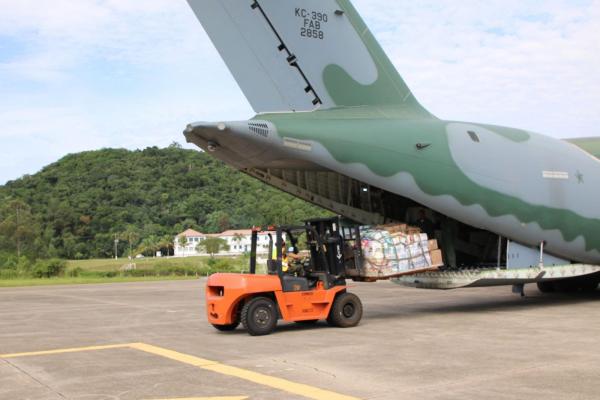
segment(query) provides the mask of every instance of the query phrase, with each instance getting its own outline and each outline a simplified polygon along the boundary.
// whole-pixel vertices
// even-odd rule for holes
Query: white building
[[[175,237],[174,244],[174,255],[177,257],[202,256],[207,256],[208,254],[197,250],[198,244],[203,240],[210,237],[217,237],[226,241],[229,247],[228,251],[221,250],[217,255],[225,255],[236,256],[251,252],[251,240],[252,230],[248,229],[244,230],[230,230],[216,234],[204,234],[191,229],[188,229]],[[269,246],[269,236],[268,232],[261,232],[258,234],[257,249],[257,254],[267,254]],[[185,245],[179,242],[181,237],[185,238]],[[272,232],[273,240],[275,240],[276,233]]]

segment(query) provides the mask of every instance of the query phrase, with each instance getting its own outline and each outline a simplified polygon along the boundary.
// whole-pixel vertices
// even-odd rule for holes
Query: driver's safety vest
[[[282,256],[282,270],[283,272],[287,272],[289,267],[288,262],[288,258],[286,253],[283,253]],[[272,259],[275,260],[277,259],[277,248],[275,247],[273,247],[272,254]]]
[[[282,257],[282,270],[283,272],[287,272],[289,267],[288,260],[288,258],[286,254],[283,254]]]

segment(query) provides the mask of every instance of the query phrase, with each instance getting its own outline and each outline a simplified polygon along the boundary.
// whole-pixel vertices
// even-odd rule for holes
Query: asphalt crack
[[[304,364],[300,363],[291,362],[286,360],[281,360],[282,363],[299,367],[311,369],[318,373],[329,375],[335,379],[337,379],[337,376],[333,373],[328,371],[322,370],[316,367],[312,366],[308,366]]]
[[[45,388],[51,392],[64,399],[68,399],[65,395],[49,386],[49,385],[36,378],[31,374],[24,369],[20,367],[6,359],[2,359],[6,364],[28,377],[39,385]]]

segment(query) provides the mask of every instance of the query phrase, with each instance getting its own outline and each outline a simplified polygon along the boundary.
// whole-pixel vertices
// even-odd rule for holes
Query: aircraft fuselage
[[[526,245],[536,246],[544,241],[547,252],[567,260],[596,264],[600,263],[600,210],[595,203],[600,185],[600,161],[573,144],[531,132],[504,127],[429,119],[408,119],[393,115],[393,110],[377,108],[351,108],[308,113],[261,114],[250,121],[221,124],[220,128],[203,130],[205,139],[219,146],[213,153],[230,163],[233,159],[238,168],[303,162],[358,179],[369,184],[410,199],[444,215],[468,225],[489,231]]]

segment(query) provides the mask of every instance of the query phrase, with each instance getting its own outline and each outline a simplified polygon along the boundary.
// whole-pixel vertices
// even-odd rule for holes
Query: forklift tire
[[[277,323],[277,309],[274,301],[266,297],[255,297],[247,302],[242,309],[241,316],[241,321],[248,333],[252,336],[258,336],[267,335],[273,332]]]
[[[352,293],[344,292],[337,296],[334,301],[327,320],[330,325],[343,328],[353,327],[359,324],[362,317],[363,309],[360,299]]]
[[[212,324],[214,328],[218,330],[223,332],[232,331],[236,329],[239,325],[240,323],[239,321],[231,324],[222,325]]]

